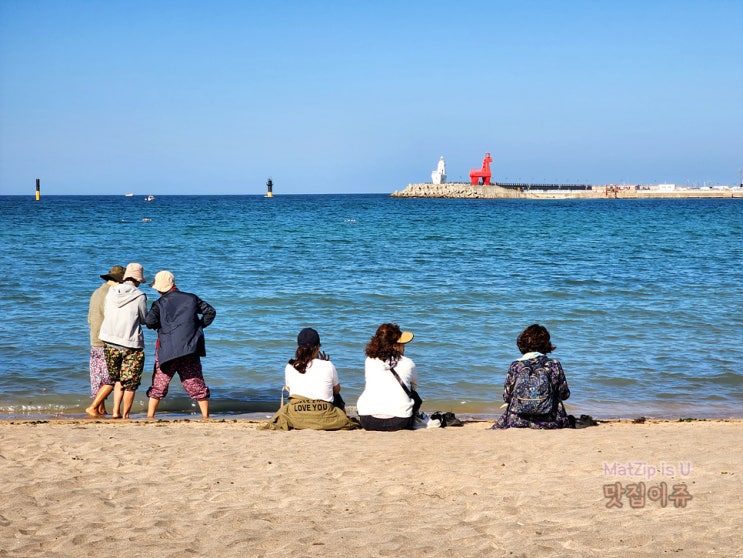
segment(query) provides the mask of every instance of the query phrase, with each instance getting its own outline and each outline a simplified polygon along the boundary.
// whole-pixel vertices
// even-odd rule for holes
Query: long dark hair
[[[397,344],[402,332],[399,326],[393,323],[384,323],[378,327],[375,334],[367,345],[365,351],[366,356],[379,359],[383,361],[395,361],[399,359],[402,354],[397,348]]]
[[[544,326],[537,324],[532,324],[525,329],[517,338],[517,346],[522,354],[535,351],[545,354],[555,350],[557,348],[551,343],[549,331]]]
[[[288,363],[294,367],[299,373],[303,374],[305,373],[309,363],[315,358],[318,347],[305,347],[300,346],[296,350],[294,358],[289,360]]]

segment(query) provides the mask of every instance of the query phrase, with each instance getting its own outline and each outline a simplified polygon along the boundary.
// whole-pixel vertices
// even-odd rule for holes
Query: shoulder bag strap
[[[409,398],[413,399],[412,394],[410,390],[401,379],[395,370],[394,367],[390,366],[390,370],[406,394]]]

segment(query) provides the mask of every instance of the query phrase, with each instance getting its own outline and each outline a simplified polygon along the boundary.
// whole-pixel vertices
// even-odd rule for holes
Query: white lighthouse
[[[441,156],[437,166],[437,169],[431,173],[432,183],[435,184],[442,184],[446,183],[446,170],[444,158],[445,157]]]

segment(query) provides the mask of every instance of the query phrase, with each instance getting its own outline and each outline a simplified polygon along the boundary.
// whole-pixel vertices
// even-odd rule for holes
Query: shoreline
[[[401,191],[395,190],[389,197],[402,198],[444,198],[467,199],[534,199],[538,200],[557,199],[731,199],[743,199],[743,188],[715,189],[681,188],[670,191],[631,188],[607,190],[615,185],[593,186],[591,190],[537,190],[521,191],[496,185],[472,185],[468,183],[447,183],[443,184],[423,183],[411,183]]]
[[[159,415],[152,419],[145,417],[137,417],[126,419],[115,419],[105,416],[34,418],[16,418],[0,419],[0,428],[11,425],[28,425],[51,424],[55,425],[112,424],[202,423],[211,423],[215,424],[226,423],[263,425],[269,422],[270,417],[242,415],[201,418],[197,413],[192,416],[179,416],[169,415],[161,417]],[[602,418],[594,419],[600,424],[662,424],[685,423],[739,423],[743,426],[743,418],[733,417],[700,418],[690,417],[667,418],[639,416],[634,418]],[[490,426],[495,422],[497,417],[491,417],[467,415],[456,415],[466,424],[486,424]],[[566,428],[562,430],[581,430]],[[452,431],[458,427],[450,427]],[[512,430],[528,430],[528,429],[513,429]]]
[[[110,415],[100,416],[89,416],[83,411],[62,413],[0,413],[0,424],[47,423],[80,423],[109,422],[113,423],[130,422],[189,422],[196,421],[217,422],[268,422],[273,415],[273,412],[212,413],[208,419],[202,419],[199,412],[180,412],[168,411],[158,412],[154,419],[147,418],[146,413],[134,412],[129,419],[114,419]],[[656,415],[649,413],[624,413],[612,416],[591,414],[592,418],[602,423],[623,422],[712,422],[716,421],[735,422],[743,422],[743,415],[708,415],[691,412],[677,415]],[[494,423],[503,413],[480,413],[458,412],[454,414],[462,421],[473,423]],[[358,417],[355,408],[349,405],[346,413],[352,417]],[[568,409],[568,413],[577,417],[588,413]],[[429,415],[437,411],[424,408],[423,412]],[[445,408],[439,412],[448,412]]]
[[[743,419],[743,408],[733,400],[721,403],[678,401],[648,401],[601,402],[581,399],[575,395],[565,402],[567,413],[577,417],[584,414],[589,415],[598,420],[631,420],[641,417],[649,419],[678,420],[691,418],[696,420]],[[79,396],[75,397],[58,405],[46,404],[40,407],[27,403],[15,405],[8,402],[0,410],[0,422],[32,420],[46,421],[88,419],[85,409],[90,399]],[[504,411],[502,400],[476,401],[449,400],[425,397],[422,411],[430,415],[435,412],[453,412],[457,417],[479,421],[496,420]],[[253,420],[268,419],[279,409],[280,401],[268,402],[245,402],[212,398],[210,405],[211,416],[222,419],[245,418]],[[163,402],[156,416],[171,419],[188,419],[201,414],[195,403],[183,394],[174,394]],[[146,419],[146,398],[135,398],[132,410],[132,420]],[[355,401],[356,397],[347,395],[346,411],[349,416],[357,416]]]
[[[581,398],[577,387],[570,399],[565,402],[567,413],[576,416],[585,414],[601,420],[632,419],[643,416],[648,418],[673,419],[693,418],[698,419],[743,418],[743,407],[732,396],[728,401],[651,400],[600,401]],[[86,418],[85,409],[89,404],[90,398],[82,395],[65,395],[57,397],[48,394],[35,400],[0,401],[0,421],[15,420],[48,420]],[[434,397],[425,397],[422,410],[429,414],[436,412],[452,412],[459,417],[470,417],[477,420],[494,420],[502,414],[504,409],[499,389],[493,390],[493,399],[479,400],[446,399]],[[273,401],[223,398],[215,395],[211,398],[210,411],[212,416],[228,418],[238,417],[269,418],[278,409],[280,402],[278,397]],[[195,402],[191,400],[178,388],[163,401],[158,411],[158,417],[185,418],[200,414]],[[141,395],[135,397],[132,413],[134,419],[144,418],[147,410],[147,400]],[[347,414],[355,417],[357,393],[345,390]]]

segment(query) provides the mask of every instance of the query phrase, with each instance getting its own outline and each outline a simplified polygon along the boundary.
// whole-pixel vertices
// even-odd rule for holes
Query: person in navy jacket
[[[215,309],[196,295],[180,291],[175,285],[175,278],[170,271],[164,270],[157,273],[151,287],[160,293],[160,298],[154,302],[145,319],[146,328],[158,330],[158,336],[155,357],[155,370],[152,381],[152,386],[147,390],[148,402],[148,418],[154,418],[160,400],[167,395],[169,383],[177,371],[185,390],[191,398],[197,401],[203,418],[208,418],[210,392],[204,381],[201,362],[201,357],[206,355],[203,329],[211,324],[216,316]]]

